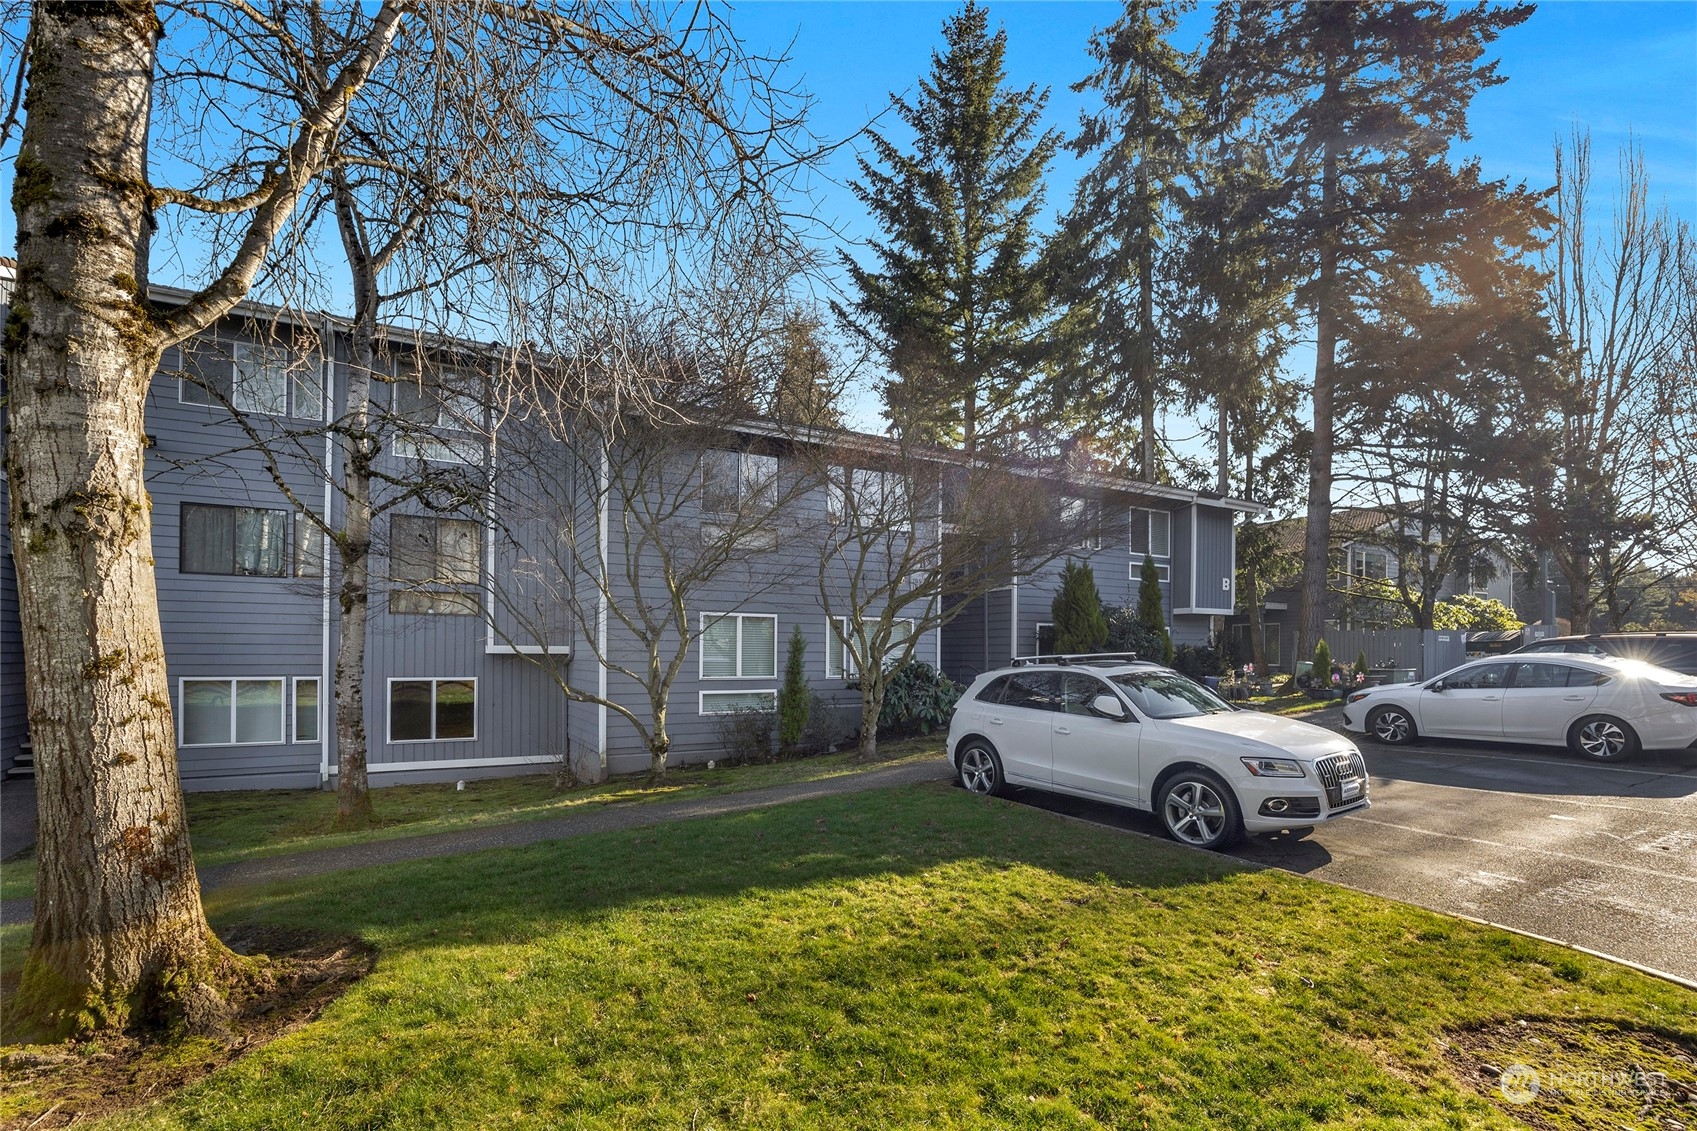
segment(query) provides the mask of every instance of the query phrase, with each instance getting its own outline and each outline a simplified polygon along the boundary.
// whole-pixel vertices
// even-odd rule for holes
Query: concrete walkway
[[[198,874],[203,890],[278,882],[316,875],[530,844],[595,833],[624,830],[753,810],[787,803],[930,781],[947,781],[953,776],[946,760],[936,760],[882,769],[872,769],[809,782],[780,785],[742,792],[664,802],[607,805],[550,819],[402,838],[250,860],[201,869]],[[0,924],[28,922],[33,918],[33,900],[0,901]]]

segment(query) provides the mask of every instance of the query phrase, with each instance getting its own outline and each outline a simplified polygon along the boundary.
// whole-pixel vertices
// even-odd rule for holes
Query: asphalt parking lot
[[[1465,914],[1584,947],[1697,981],[1697,751],[1644,753],[1622,765],[1582,763],[1558,748],[1434,742],[1394,749],[1359,740],[1369,769],[1373,807],[1302,834],[1251,838],[1231,853],[1235,856],[1443,911]],[[1138,831],[1159,832],[1152,815],[1021,790],[1021,798],[1046,808]]]

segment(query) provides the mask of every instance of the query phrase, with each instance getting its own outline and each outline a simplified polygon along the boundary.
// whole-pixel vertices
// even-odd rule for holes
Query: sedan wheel
[[[981,795],[990,795],[1000,792],[1005,783],[999,757],[990,745],[980,740],[973,740],[964,745],[957,754],[958,774],[961,785],[970,792]]]
[[[1570,749],[1579,755],[1599,761],[1616,761],[1637,752],[1640,747],[1639,738],[1627,724],[1605,716],[1591,716],[1578,721],[1569,732],[1568,741]]]
[[[1242,834],[1241,814],[1233,792],[1214,775],[1197,771],[1180,774],[1167,783],[1162,792],[1159,810],[1165,828],[1177,841],[1196,847],[1210,849],[1222,849],[1236,842]]]
[[[1402,745],[1413,741],[1416,735],[1416,729],[1412,719],[1403,709],[1396,707],[1382,707],[1373,712],[1367,722],[1367,729],[1377,741],[1391,745]]]

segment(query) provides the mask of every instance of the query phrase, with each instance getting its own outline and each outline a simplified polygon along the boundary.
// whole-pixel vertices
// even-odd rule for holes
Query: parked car
[[[1639,661],[1572,653],[1519,654],[1471,661],[1430,680],[1365,689],[1348,695],[1343,710],[1344,727],[1392,745],[1408,743],[1421,736],[1568,746],[1574,753],[1600,761],[1617,761],[1645,748],[1697,748],[1697,678]]]
[[[1352,741],[1332,731],[1275,715],[1238,710],[1204,687],[1168,667],[1116,657],[1043,658],[984,673],[973,682],[954,709],[948,739],[948,752],[961,784],[977,794],[999,793],[1008,785],[1027,786],[1156,812],[1169,835],[1186,844],[1211,849],[1225,848],[1247,833],[1309,827],[1369,806],[1364,759]]]
[[[1551,653],[1612,656],[1639,660],[1688,675],[1697,675],[1697,632],[1617,632],[1555,637],[1542,640],[1521,649],[1517,653]]]

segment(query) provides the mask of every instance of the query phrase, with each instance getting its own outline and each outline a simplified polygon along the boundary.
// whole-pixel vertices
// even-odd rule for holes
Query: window
[[[768,615],[705,614],[702,619],[700,678],[704,679],[773,678],[776,674],[776,657],[777,617]]]
[[[1102,514],[1100,501],[1091,499],[1067,498],[1062,500],[1061,519],[1063,533],[1072,548],[1088,551],[1101,550],[1103,543]]]
[[[275,577],[287,577],[289,564],[287,535],[289,516],[288,511],[183,503],[180,512],[179,572],[187,573]]]
[[[1477,689],[1486,690],[1503,688],[1511,664],[1506,663],[1492,663],[1465,669],[1444,677],[1442,684],[1446,690],[1462,690]]]
[[[1129,517],[1130,539],[1130,551],[1134,556],[1170,557],[1170,536],[1171,516],[1169,512],[1132,508]]]
[[[235,679],[184,679],[180,681],[180,747],[277,744],[284,742],[284,680],[280,678]]]
[[[772,509],[777,503],[778,460],[773,456],[747,452],[712,449],[702,454],[702,511],[709,514],[735,515]]]
[[[320,701],[319,692],[320,680],[316,677],[296,677],[293,682],[293,693],[294,741],[298,743],[317,742],[319,737]]]
[[[1113,694],[1108,685],[1095,677],[1079,673],[1069,672],[1064,675],[1064,712],[1068,714],[1101,718],[1101,714],[1094,710],[1093,703],[1098,696]]]
[[[1034,672],[1009,676],[1001,701],[1004,706],[1046,711],[1060,712],[1063,704],[1061,673],[1049,672]]]
[[[476,739],[475,716],[476,680],[472,678],[452,679],[389,679],[388,726],[390,743],[461,740]]]
[[[1349,575],[1358,578],[1382,580],[1388,577],[1388,556],[1385,550],[1365,547],[1351,547],[1349,553]]]
[[[1207,714],[1229,712],[1234,709],[1203,687],[1184,676],[1170,672],[1152,670],[1125,673],[1111,677],[1144,716],[1156,719],[1184,718]]]
[[[871,647],[863,632],[851,650],[848,639],[848,617],[832,617],[827,620],[828,632],[826,652],[826,678],[852,679],[858,675],[858,665],[854,657],[857,652],[864,657]],[[897,661],[914,631],[914,621],[910,618],[899,618],[892,623],[885,655],[886,667]]]
[[[729,714],[741,710],[771,711],[776,709],[776,690],[763,690],[761,691],[703,692],[699,693],[698,713],[702,715],[714,715]]]
[[[405,615],[435,614],[474,615],[480,611],[476,594],[460,588],[445,589],[441,586],[476,586],[480,580],[480,526],[474,521],[433,516],[395,515],[391,520],[390,568],[395,581],[416,583],[390,591],[390,613]]]
[[[295,550],[294,571],[296,577],[311,578],[323,577],[324,568],[324,537],[322,529],[311,518],[295,515]]]
[[[851,521],[858,527],[877,530],[881,529],[909,531],[912,525],[909,485],[905,477],[895,473],[862,468],[844,469],[831,477],[827,485],[827,517],[833,522]]]
[[[323,420],[324,396],[322,367],[318,356],[280,344],[233,343],[226,354],[213,345],[183,351],[182,361],[187,374],[179,381],[179,401],[190,404],[213,405],[227,401],[240,412]]]
[[[1055,655],[1055,644],[1056,638],[1053,623],[1038,623],[1036,627],[1036,656]]]
[[[482,444],[474,437],[440,435],[441,430],[462,431],[481,429],[484,419],[483,406],[472,393],[478,386],[478,376],[470,370],[444,366],[423,374],[414,362],[402,363],[393,388],[393,415],[411,434],[398,437],[393,447],[397,456],[435,462],[475,465],[482,462]]]

